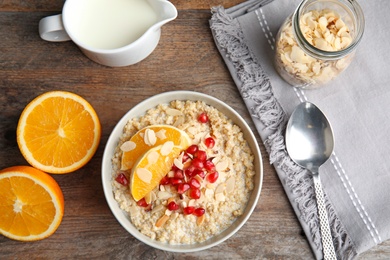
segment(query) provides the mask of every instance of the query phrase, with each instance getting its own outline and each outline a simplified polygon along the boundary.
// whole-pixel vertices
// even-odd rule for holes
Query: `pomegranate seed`
[[[182,184],[184,182],[183,179],[177,178],[171,178],[171,180],[170,180],[172,185],[176,186],[177,185]]]
[[[198,150],[195,154],[195,156],[194,154],[195,158],[199,158],[202,162],[206,160],[207,159],[207,155],[205,151],[201,150]]]
[[[175,201],[171,201],[168,205],[167,207],[170,211],[174,211],[178,209],[179,209],[179,207]]]
[[[194,173],[193,171],[193,176],[199,175],[202,179],[203,178],[205,177],[205,172],[201,169],[195,169]]]
[[[185,174],[189,177],[192,177],[194,175],[194,171],[197,169],[195,167],[191,165],[192,166],[190,166],[185,170]]]
[[[145,200],[145,198],[143,198],[137,202],[137,205],[141,207],[147,207],[148,205]]]
[[[192,162],[192,166],[193,166],[197,169],[202,169],[204,167],[203,162],[202,160],[196,157],[197,158],[194,158]]]
[[[160,184],[163,185],[168,185],[170,182],[170,178],[167,176],[165,176],[161,179]]]
[[[187,206],[189,207],[185,207],[183,210],[183,212],[185,215],[189,215],[191,214],[195,211],[195,207],[191,206]]]
[[[215,140],[211,137],[209,137],[205,139],[205,145],[209,148],[213,148],[215,144]]]
[[[123,172],[121,172],[116,178],[115,180],[119,183],[125,186],[127,186],[129,183],[127,178]]]
[[[180,183],[182,184],[178,184],[177,191],[179,194],[183,194],[184,193],[188,190],[190,189],[190,185],[186,183]]]
[[[190,179],[189,183],[188,183],[191,188],[195,188],[199,189],[201,186],[200,182],[196,179],[192,178],[193,179]]]
[[[207,123],[209,119],[206,113],[204,112],[202,113],[198,116],[198,121],[202,123]]]
[[[189,192],[189,196],[194,199],[199,199],[201,195],[201,193],[200,189],[196,188],[190,188]]]
[[[211,159],[209,159],[205,161],[204,164],[204,168],[208,171],[213,171],[215,170],[215,166]]]
[[[216,171],[214,172],[213,172],[209,174],[206,176],[206,180],[211,183],[213,183],[218,179],[219,175],[220,174]]]
[[[193,213],[195,216],[199,217],[205,214],[205,209],[203,208],[196,208]]]
[[[178,169],[174,171],[174,178],[183,179],[184,177],[184,175],[183,170]]]
[[[198,146],[194,144],[194,145],[189,146],[186,150],[187,153],[191,154],[195,154],[198,150]]]

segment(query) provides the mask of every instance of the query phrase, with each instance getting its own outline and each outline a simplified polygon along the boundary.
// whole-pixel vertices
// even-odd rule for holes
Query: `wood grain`
[[[211,95],[227,103],[242,115],[254,131],[254,126],[226,67],[216,48],[209,29],[210,7],[215,5],[232,6],[240,2],[239,0],[209,1],[204,0],[172,1],[180,11],[177,19],[163,27],[161,40],[156,50],[145,60],[135,65],[122,68],[108,68],[94,63],[81,54],[80,50],[72,42],[50,43],[42,41],[38,34],[38,23],[41,18],[61,11],[63,1],[2,0],[0,4],[0,138],[0,168],[27,164],[18,149],[15,134],[18,118],[25,105],[37,95],[52,90],[65,90],[74,92],[84,97],[94,106],[101,120],[103,132],[99,149],[91,161],[84,167],[76,172],[65,175],[53,175],[62,188],[65,198],[65,214],[62,223],[56,233],[44,240],[30,243],[16,242],[0,236],[0,259],[23,259],[27,258],[60,259],[68,258],[139,259],[312,259],[313,255],[274,169],[269,163],[267,154],[259,136],[255,134],[262,150],[264,166],[264,182],[260,200],[252,216],[238,233],[220,245],[198,253],[170,253],[151,248],[138,241],[120,226],[110,211],[104,197],[101,180],[101,161],[104,147],[110,133],[120,118],[131,108],[148,97],[170,90],[193,90]],[[390,258],[390,242],[385,242],[362,255],[361,258],[374,259]]]

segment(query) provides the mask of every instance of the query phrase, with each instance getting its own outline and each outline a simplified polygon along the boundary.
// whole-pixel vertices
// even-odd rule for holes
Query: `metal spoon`
[[[334,141],[332,129],[330,123],[320,109],[310,102],[302,102],[295,110],[292,114],[287,125],[286,134],[286,146],[288,153],[293,161],[312,172],[317,202],[317,206],[320,223],[320,229],[322,241],[324,259],[336,259],[336,257],[331,235],[327,212],[325,206],[325,202],[319,174],[319,169],[330,157],[332,153],[334,145]]]

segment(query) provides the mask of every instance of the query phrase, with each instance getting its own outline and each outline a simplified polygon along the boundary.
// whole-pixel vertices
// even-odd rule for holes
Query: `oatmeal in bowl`
[[[262,165],[260,151],[255,138],[247,124],[235,111],[219,100],[201,93],[186,91],[175,91],[161,94],[148,99],[131,109],[120,121],[111,134],[104,152],[102,168],[103,187],[107,201],[114,215],[125,229],[142,242],[159,249],[177,252],[188,252],[202,250],[216,245],[230,237],[246,222],[256,205],[260,195],[262,180]]]

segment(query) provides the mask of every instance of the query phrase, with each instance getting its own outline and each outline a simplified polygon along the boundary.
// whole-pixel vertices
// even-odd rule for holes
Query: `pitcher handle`
[[[67,41],[71,40],[71,39],[68,34],[67,34],[63,25],[62,18],[62,14],[57,14],[59,15],[55,15],[42,18],[39,23],[39,31],[40,37],[44,40],[54,42],[60,42]]]

